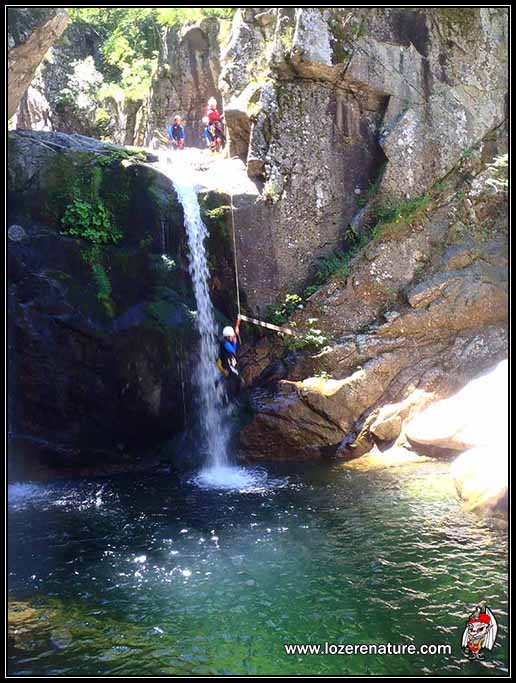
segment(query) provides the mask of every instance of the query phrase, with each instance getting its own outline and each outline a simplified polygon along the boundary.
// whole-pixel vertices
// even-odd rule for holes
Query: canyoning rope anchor
[[[289,328],[282,327],[253,318],[247,316],[241,313],[240,294],[239,285],[238,266],[235,225],[234,214],[233,194],[230,194],[231,221],[232,227],[233,249],[235,278],[237,305],[238,317],[245,321],[267,329],[273,330],[281,334],[295,336],[298,334]]]

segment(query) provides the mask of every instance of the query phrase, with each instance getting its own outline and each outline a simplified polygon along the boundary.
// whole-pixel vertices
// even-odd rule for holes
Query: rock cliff
[[[257,384],[252,396],[256,414],[239,436],[246,457],[310,458],[334,455],[348,459],[388,448],[439,456],[439,448],[451,447],[432,439],[426,443],[412,436],[406,425],[432,402],[449,397],[474,378],[507,356],[508,275],[507,228],[507,197],[496,182],[499,165],[494,160],[507,149],[503,126],[472,149],[449,175],[428,193],[428,202],[415,215],[378,225],[371,241],[359,251],[348,266],[301,304],[288,322],[301,336],[285,344],[262,342],[250,357],[251,376]],[[274,354],[283,360],[267,366]],[[504,412],[503,394],[497,410]],[[255,378],[260,362],[263,374]],[[317,340],[319,349],[309,348]]]
[[[8,15],[8,118],[10,119],[15,113],[20,101],[34,77],[37,69],[48,50],[64,31],[68,22],[68,14],[66,9],[50,8],[21,8],[11,7],[7,9]]]
[[[221,83],[230,137],[239,141],[236,152],[246,159],[248,172],[261,186],[261,202],[249,212],[246,201],[238,219],[242,278],[251,306],[261,311],[277,297],[301,289],[317,267],[317,259],[343,244],[346,231],[374,192],[388,201],[417,197],[455,167],[463,152],[504,121],[506,114],[507,14],[503,9],[326,8],[272,9],[266,12],[251,8],[237,11],[228,48],[222,57]],[[267,254],[259,263],[246,235],[259,235]]]
[[[195,349],[194,303],[187,263],[183,214],[170,181],[145,163],[145,157],[83,136],[19,131],[9,134],[8,292],[9,420],[11,465],[59,467],[103,467],[111,460],[134,464],[139,449],[174,435],[191,425],[191,352]],[[223,273],[226,255],[219,244],[212,244],[212,264]]]
[[[217,18],[165,31],[148,101],[131,103],[113,98],[103,104],[115,123],[109,135],[121,143],[155,145],[175,112],[185,118],[188,146],[200,146],[201,120],[208,97],[215,96],[224,110],[228,142],[226,158],[210,162],[202,202],[212,214],[212,296],[225,315],[233,314],[230,202],[235,206],[236,252],[244,310],[266,317],[272,309],[298,333],[294,338],[249,335],[242,359],[255,413],[240,435],[240,446],[249,458],[381,455],[390,449],[417,457],[418,446],[407,431],[410,421],[435,400],[445,400],[507,355],[507,195],[506,191],[508,19],[506,8],[440,8],[238,8],[228,36]],[[102,173],[103,201],[127,232],[120,243],[104,247],[100,263],[84,260],[77,237],[60,235],[60,222],[73,194],[55,208],[57,158],[88,166],[96,153],[108,154],[93,141],[75,137],[18,135],[11,137],[9,243],[13,321],[11,373],[27,400],[23,411],[13,400],[13,431],[20,443],[42,439],[54,447],[58,424],[69,424],[62,436],[62,451],[79,453],[83,443],[101,445],[111,423],[122,442],[125,424],[159,430],[164,424],[184,425],[183,397],[177,390],[188,362],[168,353],[171,329],[188,330],[189,293],[184,278],[181,218],[173,194],[138,159],[125,168],[117,155]],[[72,62],[64,34],[52,66],[44,66],[28,91],[18,112],[19,126],[43,129],[48,125],[86,133],[68,111],[59,118],[49,75],[62,69],[68,80]],[[170,225],[168,250],[174,266],[165,273],[159,260],[162,225]],[[78,33],[82,58],[95,60],[95,39]],[[119,205],[107,190],[109,181],[124,187]],[[102,410],[90,397],[97,393],[110,410]],[[426,455],[442,455],[435,444],[426,444]],[[66,349],[60,357],[50,359],[50,348]],[[150,229],[142,216],[142,206],[151,213]],[[109,294],[99,267],[109,274]],[[26,43],[12,35],[10,47]],[[135,257],[134,273],[126,264]],[[121,401],[127,390],[134,399]]]

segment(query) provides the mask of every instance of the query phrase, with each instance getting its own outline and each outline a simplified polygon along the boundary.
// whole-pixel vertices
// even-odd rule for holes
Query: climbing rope
[[[241,317],[240,295],[239,290],[238,264],[237,261],[236,237],[235,230],[234,211],[233,200],[233,193],[230,194],[231,214],[233,244],[234,266],[235,274],[236,292],[237,302],[238,316]]]
[[[241,314],[240,293],[239,288],[238,265],[237,255],[236,236],[234,215],[233,194],[230,194],[232,232],[235,279],[237,303],[238,315],[239,318],[245,321],[256,325],[262,327],[279,332],[279,333],[293,336],[297,336],[296,332],[288,328],[280,327],[276,325],[269,323]]]

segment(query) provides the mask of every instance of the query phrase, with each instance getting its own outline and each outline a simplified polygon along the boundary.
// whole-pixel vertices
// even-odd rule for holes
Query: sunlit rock
[[[433,404],[405,426],[405,434],[410,441],[422,445],[426,444],[460,450],[475,447],[488,446],[499,441],[498,433],[503,430],[506,423],[508,387],[508,363],[504,360],[492,371],[470,382],[460,391],[450,398]]]

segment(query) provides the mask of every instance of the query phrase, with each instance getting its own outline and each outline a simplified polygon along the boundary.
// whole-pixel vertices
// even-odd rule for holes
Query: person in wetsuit
[[[181,121],[181,117],[177,114],[174,118],[174,122],[168,126],[168,136],[173,148],[176,149],[184,149],[185,141],[185,131]]]
[[[225,382],[228,395],[230,399],[237,397],[242,387],[243,381],[239,373],[238,368],[237,352],[240,346],[239,332],[241,319],[238,317],[235,327],[227,326],[223,329],[223,337],[220,343],[219,350],[219,356],[217,360],[217,366],[225,378]]]

